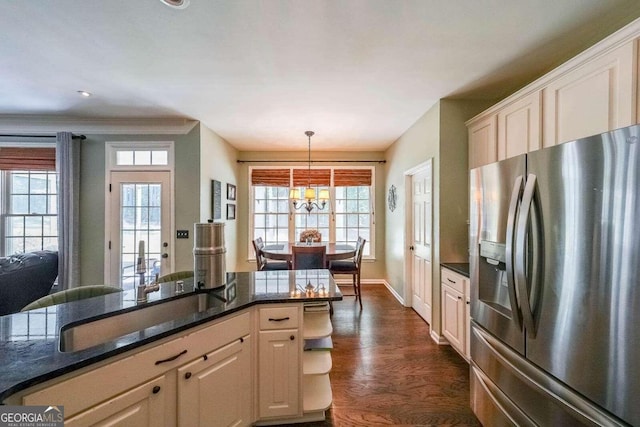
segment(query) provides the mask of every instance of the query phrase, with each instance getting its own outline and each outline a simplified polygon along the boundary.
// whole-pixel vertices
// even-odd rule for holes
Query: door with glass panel
[[[170,182],[170,172],[112,172],[110,199],[111,215],[109,283],[120,286],[125,290],[132,289],[139,280],[136,263],[139,256],[142,240],[145,260],[145,281],[149,282],[157,274],[161,275],[172,271],[171,235]]]

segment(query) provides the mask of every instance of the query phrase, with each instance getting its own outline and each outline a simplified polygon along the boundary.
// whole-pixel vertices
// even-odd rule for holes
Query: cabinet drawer
[[[65,416],[71,416],[149,380],[208,352],[250,333],[251,323],[250,313],[245,313],[209,326],[201,327],[190,333],[151,348],[138,352],[119,360],[26,395],[22,399],[22,405],[49,405],[53,402],[65,406]]]
[[[464,282],[466,281],[466,278],[452,271],[442,267],[441,272],[441,282],[454,289],[463,295],[465,292]]]
[[[259,320],[260,330],[292,329],[298,328],[299,322],[299,306],[287,306],[285,307],[279,307],[259,308]]]

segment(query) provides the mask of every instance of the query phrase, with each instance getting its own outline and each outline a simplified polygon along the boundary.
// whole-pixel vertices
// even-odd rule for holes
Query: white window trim
[[[347,166],[327,165],[325,166],[311,166],[311,169],[331,169],[330,200],[328,204],[330,219],[330,242],[334,242],[336,233],[335,226],[335,188],[333,180],[333,171],[337,169],[367,169],[372,171],[372,184],[370,188],[371,221],[370,224],[370,239],[368,240],[370,251],[370,256],[363,256],[363,262],[376,262],[375,250],[376,222],[375,206],[376,170],[375,166]],[[253,169],[290,169],[291,173],[289,188],[293,188],[293,169],[308,169],[308,166],[299,166],[301,167],[280,165],[281,166],[248,166],[247,185],[249,189],[249,198],[248,202],[249,206],[248,225],[249,229],[247,247],[248,247],[247,258],[247,262],[255,262],[255,252],[252,244],[254,227],[254,187],[251,182],[251,178]],[[295,241],[294,231],[295,225],[293,217],[294,210],[290,201],[289,203],[289,241]]]
[[[112,226],[111,221],[111,206],[110,187],[111,173],[115,171],[145,171],[170,172],[170,208],[172,212],[170,222],[171,231],[170,235],[175,237],[175,171],[175,158],[174,154],[175,150],[175,141],[105,141],[105,184],[104,191],[105,221],[104,226],[105,230],[103,246],[104,250],[104,278],[105,283],[109,277],[110,271],[110,260],[111,250],[109,246]],[[168,152],[167,165],[126,165],[118,166],[116,160],[116,152],[125,149],[135,150],[148,149],[159,150],[166,149]],[[175,265],[175,251],[171,250],[171,265]]]
[[[117,171],[174,171],[174,141],[144,141],[138,142],[132,141],[130,142],[106,142],[105,145],[106,172]],[[168,158],[167,165],[118,165],[116,159],[117,151],[128,150],[140,151],[146,149],[159,151],[165,149],[168,153]]]

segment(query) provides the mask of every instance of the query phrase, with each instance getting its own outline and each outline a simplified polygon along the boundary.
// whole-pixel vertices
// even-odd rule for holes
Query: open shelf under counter
[[[331,406],[332,400],[332,394],[329,376],[330,375],[327,374],[323,375],[305,375],[303,383],[303,413],[325,411]]]
[[[321,375],[328,374],[332,368],[332,360],[330,351],[324,350],[325,351],[320,350],[316,351],[303,351],[303,375]]]
[[[332,334],[333,330],[330,317],[328,312],[304,312],[304,339],[314,339],[326,337]]]

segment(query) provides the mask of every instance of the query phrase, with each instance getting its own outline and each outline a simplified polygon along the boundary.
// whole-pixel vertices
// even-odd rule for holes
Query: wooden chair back
[[[323,269],[327,267],[326,250],[326,245],[302,246],[293,245],[292,248],[292,265],[294,270],[315,269]]]
[[[259,237],[255,239],[252,242],[254,248],[256,261],[257,265],[257,271],[261,271],[264,267],[264,265],[266,262],[263,256],[262,251],[262,249],[264,246],[263,238]]]

